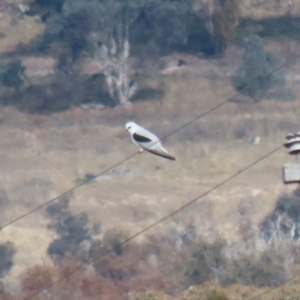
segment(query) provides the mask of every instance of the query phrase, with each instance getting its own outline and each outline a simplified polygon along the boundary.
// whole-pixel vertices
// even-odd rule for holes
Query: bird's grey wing
[[[159,142],[159,140],[155,135],[141,127],[140,126],[132,136],[133,140],[137,143],[142,147],[146,149],[147,149],[153,145],[154,144]]]

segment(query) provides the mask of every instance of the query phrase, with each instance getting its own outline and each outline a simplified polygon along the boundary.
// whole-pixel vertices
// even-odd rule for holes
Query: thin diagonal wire
[[[0,230],[11,225],[20,220],[48,205],[64,196],[85,185],[96,179],[94,178],[85,181],[77,185],[56,197],[42,204],[22,215],[1,226]],[[180,130],[186,127],[203,117],[216,110],[224,105],[238,96],[242,92],[238,92],[238,93],[203,113],[186,123],[180,126],[166,135],[159,140],[161,141],[167,138]],[[108,172],[114,168],[119,166],[128,161],[137,155],[139,153],[134,153],[118,163],[106,169],[98,174],[96,178]],[[281,69],[300,58],[300,55],[298,55],[293,58],[287,61],[287,62],[276,68],[265,76],[266,77],[270,76]],[[245,88],[249,88],[258,78],[256,78],[249,83]],[[160,141],[158,141],[150,146],[155,144]]]
[[[168,134],[164,136],[161,140],[163,140],[177,132],[182,129],[186,127],[203,117],[217,109],[221,107],[225,104],[231,101],[236,97],[241,94],[241,92],[237,92],[236,94],[226,100],[215,106],[186,123],[176,129],[172,131]],[[300,58],[300,55],[297,55],[283,64],[276,68],[265,76],[261,76],[251,81],[243,88],[240,90],[244,90],[254,84],[260,78],[265,78],[270,76],[286,66]]]
[[[119,244],[113,247],[101,254],[98,258],[91,261],[91,262],[96,263],[103,257],[120,247],[134,239],[140,235],[143,234],[159,224],[165,221],[178,213],[193,204],[197,201],[224,185],[228,182],[232,180],[248,170],[270,156],[275,153],[283,147],[281,144],[280,146],[274,149],[265,155],[258,159],[253,162],[247,166],[241,169],[232,175],[230,176],[199,196],[195,198],[171,213],[153,223],[141,230],[136,233]],[[74,275],[78,271],[78,266],[76,266],[73,271],[72,271],[66,276],[60,278],[47,287],[48,288],[52,287],[61,282]],[[40,290],[35,293],[24,300],[28,300],[38,295],[42,290]]]
[[[12,224],[42,208],[59,199],[72,192],[80,187],[85,185],[89,183],[94,180],[98,177],[108,172],[114,168],[119,166],[121,165],[132,158],[137,155],[136,153],[131,155],[125,159],[114,165],[108,168],[100,173],[95,177],[91,179],[89,179],[77,185],[63,193],[56,197],[40,205],[15,219],[7,223],[1,227],[0,226],[0,230],[5,228]]]

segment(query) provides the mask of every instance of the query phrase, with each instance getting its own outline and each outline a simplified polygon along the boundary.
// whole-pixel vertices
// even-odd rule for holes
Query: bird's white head
[[[129,123],[126,123],[125,127],[128,132],[130,133],[134,133],[138,125],[136,123],[132,122],[127,122]]]

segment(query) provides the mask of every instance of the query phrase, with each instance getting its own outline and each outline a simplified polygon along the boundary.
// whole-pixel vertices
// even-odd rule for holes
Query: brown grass
[[[234,300],[238,300],[251,299],[257,296],[266,292],[261,298],[266,300],[281,299],[297,299],[299,294],[299,279],[297,279],[288,283],[281,288],[272,290],[268,288],[263,288],[259,289],[251,286],[243,286],[236,284],[233,285],[228,288],[223,288],[219,286],[216,282],[209,282],[204,284],[200,286],[196,286],[191,289],[185,293],[186,295],[180,299],[183,300],[209,299],[209,296],[215,294],[223,295],[227,297],[227,299]],[[211,298],[214,299],[224,299],[222,298]]]
[[[257,19],[269,18],[281,16],[286,14],[290,14],[294,16],[299,16],[300,12],[300,7],[298,1],[293,1],[287,2],[284,0],[275,1],[277,0],[266,1],[254,0],[241,0],[242,5],[241,6],[242,16]]]
[[[220,61],[198,60],[199,71],[195,73],[188,71],[166,76],[148,75],[142,84],[156,88],[164,87],[166,95],[162,102],[135,103],[130,110],[119,108],[102,111],[84,111],[77,109],[49,116],[30,116],[9,108],[0,108],[0,176],[1,186],[8,195],[9,203],[1,212],[1,224],[5,224],[74,186],[77,178],[83,178],[88,173],[98,173],[138,151],[132,143],[124,129],[124,123],[131,118],[161,137],[235,94],[228,78],[219,70]],[[74,192],[71,207],[74,212],[87,211],[92,222],[101,222],[103,231],[120,226],[130,232],[134,233],[176,209],[283,143],[285,135],[291,130],[298,131],[300,107],[299,101],[284,103],[268,100],[256,104],[239,95],[240,103],[228,103],[221,108],[171,136],[163,143],[170,152],[176,156],[176,162],[170,162],[146,153],[139,155],[123,164],[133,172],[120,177],[100,180],[80,188]],[[171,226],[180,229],[180,224],[195,222],[198,232],[207,236],[217,232],[230,241],[238,238],[238,225],[241,219],[238,209],[241,201],[252,201],[250,218],[254,227],[272,210],[279,194],[293,189],[282,184],[281,169],[284,163],[293,160],[283,149],[201,200],[175,217],[151,230],[152,234],[166,232]],[[45,250],[54,237],[46,227],[48,220],[43,209],[3,229],[1,233],[0,242],[11,240],[16,244],[17,250],[15,265],[4,281],[13,289],[19,288],[18,275],[29,267],[38,263],[50,263]],[[26,18],[15,26],[8,26],[9,19],[0,17],[0,30],[10,38],[1,40],[0,52],[11,50],[20,41],[26,42],[43,29],[35,20]],[[230,294],[239,293],[245,297],[252,293],[252,288],[234,286],[229,289]],[[259,145],[249,144],[250,139],[257,135],[263,137]],[[300,66],[295,64],[292,71],[298,72]],[[292,290],[297,289],[296,285],[288,285]],[[98,284],[91,279],[92,288]],[[295,93],[299,93],[299,87],[295,86]],[[193,295],[183,299],[196,299]]]
[[[26,16],[21,20],[17,24],[11,25],[11,17],[4,12],[0,12],[0,32],[6,36],[1,39],[0,48],[0,53],[3,52],[11,51],[20,43],[27,43],[38,34],[44,30],[44,25],[40,22],[39,18],[35,18]]]
[[[129,112],[119,108],[100,112],[87,112],[76,110],[44,117],[28,116],[9,108],[3,109],[0,113],[1,124],[0,129],[0,156],[1,182],[7,193],[11,204],[5,209],[1,222],[5,223],[34,208],[74,186],[76,179],[82,178],[88,173],[98,173],[123,159],[138,150],[130,141],[123,127],[127,119],[137,120],[144,126],[155,132],[161,137],[213,106],[231,96],[234,92],[226,79],[211,80],[186,76],[173,75],[156,80],[163,80],[167,88],[167,95],[162,103],[136,103]],[[229,103],[221,108],[168,138],[164,143],[167,149],[177,157],[176,162],[170,162],[146,153],[137,156],[124,164],[124,168],[128,168],[133,172],[126,175],[109,179],[104,179],[77,189],[70,206],[76,212],[86,211],[93,222],[102,221],[104,231],[120,224],[130,232],[133,233],[181,206],[284,142],[285,134],[289,132],[288,127],[297,124],[300,107],[297,103],[280,103],[268,100],[259,104],[247,103],[243,104]],[[212,203],[208,217],[206,206],[196,205],[180,214],[179,219],[187,218],[191,219],[203,218],[197,224],[199,232],[208,227],[212,227],[209,232],[220,232],[225,238],[234,239],[237,233],[236,222],[240,221],[238,210],[239,203],[244,199],[251,199],[253,206],[252,220],[255,225],[271,211],[279,194],[288,188],[282,185],[281,168],[285,162],[293,160],[282,150],[211,194],[200,201]],[[53,236],[46,228],[47,221],[43,209],[4,229],[1,235],[1,241],[14,240],[18,249],[15,266],[6,280],[13,280],[18,273],[29,265],[39,262]],[[153,233],[163,231],[173,224],[172,220],[153,229]],[[261,144],[253,145],[248,142],[254,135],[261,135]],[[236,131],[244,128],[244,135],[237,137]]]

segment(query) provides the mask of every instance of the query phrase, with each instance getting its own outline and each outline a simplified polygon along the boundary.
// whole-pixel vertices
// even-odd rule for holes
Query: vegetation
[[[126,105],[135,92],[135,86],[131,84],[131,74],[128,63],[132,46],[132,39],[139,39],[143,38],[145,43],[151,40],[163,47],[168,47],[175,44],[185,44],[188,38],[189,16],[192,12],[192,1],[166,1],[163,6],[158,0],[144,1],[131,0],[126,2],[113,0],[101,1],[77,1],[64,0],[55,5],[42,1],[35,1],[32,5],[35,12],[40,15],[46,26],[45,32],[34,41],[32,48],[44,54],[50,52],[53,56],[53,47],[57,48],[55,56],[58,60],[57,68],[64,72],[75,72],[76,64],[85,57],[92,58],[100,73],[104,75],[110,96],[116,104]],[[149,32],[140,37],[141,32],[135,32],[135,37],[132,37],[132,28],[138,28],[147,27]]]
[[[241,257],[230,262],[227,268],[227,272],[222,276],[221,280],[223,284],[227,285],[231,285],[234,283],[238,283],[242,285],[253,285],[259,287],[264,287],[266,286],[270,287],[279,286],[283,284],[287,281],[287,276],[286,271],[283,265],[284,259],[277,253],[268,249],[266,252],[262,253],[260,257],[255,257],[254,255]]]
[[[112,99],[111,99],[105,86],[105,78],[100,74],[96,74],[92,76],[80,75],[75,75],[56,74],[55,76],[51,75],[45,76],[41,81],[43,82],[24,86],[22,92],[12,93],[8,93],[3,96],[2,101],[5,105],[15,106],[20,110],[28,113],[39,114],[44,114],[63,111],[70,108],[81,104],[90,103],[100,104],[106,107],[112,107],[116,106],[116,102]]]
[[[217,2],[215,11],[212,15],[212,22],[214,30],[214,39],[217,45],[219,45],[220,53],[223,54],[226,48],[228,43],[233,40],[234,31],[239,21],[241,12],[240,11],[240,1],[236,0],[230,0],[220,1],[214,1]]]
[[[238,26],[237,26],[235,34],[239,37],[252,34],[258,34],[263,38],[272,38],[278,40],[285,38],[289,38],[297,40],[299,39],[298,30],[297,25],[299,21],[299,16],[281,16],[279,17],[264,18],[260,20],[255,20],[248,18],[242,19]]]
[[[107,107],[113,107],[119,105],[127,106],[130,101],[136,102],[140,99],[159,99],[163,97],[164,91],[157,91],[150,87],[138,89],[135,72],[129,67],[129,60],[132,54],[141,57],[141,64],[156,58],[160,55],[167,54],[177,49],[183,51],[201,51],[209,55],[213,55],[223,53],[228,40],[232,34],[239,14],[238,2],[230,0],[216,6],[216,10],[212,14],[204,9],[200,14],[193,9],[194,1],[166,1],[163,6],[160,1],[155,0],[147,1],[118,1],[114,0],[100,1],[96,0],[87,2],[63,0],[50,3],[46,1],[38,0],[32,2],[25,12],[29,17],[39,16],[45,25],[45,30],[27,45],[20,45],[17,51],[10,53],[44,56],[50,55],[57,60],[55,76],[49,76],[49,79],[26,85],[20,91],[23,81],[22,75],[26,69],[16,62],[3,68],[1,84],[16,88],[17,93],[5,93],[2,103],[15,106],[24,111],[31,113],[45,113],[61,111],[83,103],[92,102],[100,103]],[[81,65],[87,61],[92,62],[97,69],[97,73],[89,78],[80,75]],[[96,75],[102,82],[96,86],[90,86],[90,82],[94,81]],[[207,20],[212,23],[215,29],[213,33],[208,31]],[[91,95],[87,100],[87,90]]]
[[[89,219],[87,214],[83,212],[74,216],[69,209],[69,198],[64,198],[57,203],[54,203],[48,206],[46,210],[48,217],[50,217],[52,221],[48,226],[49,229],[55,232],[58,236],[58,238],[52,241],[47,250],[48,255],[56,262],[61,262],[68,253],[81,258],[82,260],[87,259],[87,255],[90,250],[83,247],[84,242],[88,242],[94,245],[95,241],[92,240],[93,231],[87,227]],[[99,234],[100,224],[94,224],[93,228],[98,228],[95,234]]]
[[[200,299],[215,300],[225,300],[230,299],[223,290],[223,286],[231,287],[237,284],[241,286],[272,287],[283,284],[286,280],[286,270],[280,262],[281,258],[275,253],[269,250],[265,251],[261,256],[242,256],[236,259],[229,259],[219,253],[224,251],[224,242],[220,240],[212,244],[208,243],[201,239],[192,252],[185,246],[178,250],[175,260],[170,257],[170,237],[148,236],[147,241],[141,245],[137,243],[118,248],[117,246],[124,238],[124,233],[115,230],[106,234],[103,240],[93,252],[90,262],[84,261],[75,256],[68,254],[55,267],[38,265],[29,269],[21,276],[23,292],[28,295],[44,289],[57,279],[60,274],[67,274],[77,272],[62,286],[58,285],[48,290],[48,294],[63,296],[67,291],[71,295],[77,295],[86,299],[101,295],[110,299],[122,299],[127,295],[128,299],[138,300],[143,299],[165,300],[174,299],[175,293],[183,290],[184,286],[203,286],[203,290],[191,293],[199,294]],[[179,267],[186,270],[181,279],[174,272]],[[100,259],[101,255],[109,250],[113,246],[116,250]],[[210,285],[215,279],[222,284],[212,289]],[[87,271],[86,267],[89,263],[93,264],[95,272]],[[158,265],[154,264],[148,259],[155,254]],[[78,283],[75,288],[71,286],[74,279]],[[157,265],[165,270],[161,271],[157,270]],[[216,250],[211,253],[212,248]],[[190,263],[186,261],[191,258]]]
[[[284,239],[290,242],[295,243],[299,240],[300,212],[300,198],[297,190],[295,194],[284,194],[279,197],[275,207],[274,211],[263,220],[260,227],[261,235],[265,240],[266,242],[270,242],[274,240],[280,239]]]
[[[12,60],[3,60],[0,64],[0,84],[6,87],[16,88],[17,92],[20,88],[22,84],[24,79],[22,77],[24,73],[25,69],[22,65],[21,61],[19,59],[16,59]]]
[[[1,232],[0,255],[0,300],[23,299],[38,293],[41,299],[165,300],[214,300],[245,299],[282,285],[292,276],[297,276],[300,261],[299,238],[299,194],[277,196],[282,190],[279,167],[284,163],[282,153],[275,153],[272,162],[265,160],[221,189],[157,226],[133,239],[128,238],[158,220],[211,187],[272,149],[290,128],[298,130],[299,103],[282,103],[295,98],[299,88],[294,84],[295,93],[290,87],[292,80],[297,80],[297,64],[286,73],[280,71],[272,73],[289,55],[285,55],[285,47],[294,50],[292,42],[283,43],[278,40],[288,29],[281,28],[275,39],[265,31],[272,22],[248,20],[238,0],[193,1],[173,0],[128,0],[33,0],[26,7],[4,0],[0,10],[17,9],[20,19],[12,21],[5,13],[0,17],[1,44],[8,43],[7,37],[18,36],[17,26],[40,28],[39,34],[28,42],[14,43],[6,53],[0,53],[0,104],[0,117],[1,221],[5,224],[23,214],[27,216]],[[243,104],[245,97],[237,98],[220,111],[198,120],[173,134],[166,142],[166,147],[179,158],[175,165],[145,153],[128,162],[123,173],[121,165],[99,178],[94,175],[123,160],[132,150],[123,126],[128,119],[134,119],[160,136],[174,131],[174,123],[183,124],[233,95],[233,88],[255,100]],[[47,205],[44,212],[26,215],[28,211],[87,179],[96,179],[69,196]],[[299,280],[264,295],[266,299],[293,299],[299,295]],[[248,144],[259,134],[260,144]],[[282,101],[268,103],[267,98],[276,98]],[[299,26],[290,20],[288,28]],[[47,70],[42,69],[49,61],[51,65]],[[296,29],[287,38],[296,37]],[[6,26],[10,21],[19,23]]]
[[[195,245],[195,249],[193,253],[193,258],[189,266],[186,274],[188,279],[188,284],[198,284],[218,278],[218,274],[220,270],[224,268],[226,264],[226,259],[223,252],[225,245],[225,241],[219,240],[212,244],[208,244],[203,241],[201,241]]]
[[[286,101],[294,100],[295,96],[287,89],[285,75],[282,70],[273,73],[271,72],[280,66],[280,60],[278,56],[271,52],[264,50],[263,40],[258,35],[253,35],[244,39],[244,48],[245,50],[243,58],[243,65],[232,78],[233,85],[237,91],[251,97],[254,101],[258,102],[267,97],[276,97]]]
[[[34,0],[23,13],[31,18],[39,17],[46,29],[27,44],[23,44],[9,54],[10,58],[20,54],[42,57],[50,56],[56,59],[55,76],[47,76],[47,79],[29,81],[24,75],[26,71],[20,60],[15,59],[10,62],[3,62],[0,68],[0,84],[14,89],[15,93],[9,90],[2,95],[1,103],[18,107],[22,111],[41,114],[63,111],[85,103],[98,103],[106,107],[127,106],[132,102],[155,99],[162,100],[166,91],[147,86],[140,89],[137,70],[131,67],[130,58],[139,57],[141,66],[162,56],[177,51],[195,54],[201,52],[208,56],[223,56],[229,43],[233,42],[235,29],[241,18],[240,2],[236,0],[214,1],[210,4],[200,0],[200,9],[194,9],[194,1],[167,1],[162,5],[158,0],[142,1],[95,0],[86,2],[80,1],[62,0],[51,2]],[[249,96],[258,102],[267,97],[273,97],[286,101],[294,100],[295,96],[291,89],[287,88],[284,74],[280,71],[266,77],[281,62],[276,54],[263,50],[263,41],[257,36],[246,36],[244,44],[245,51],[243,65],[232,78],[233,85],[236,90]],[[82,67],[86,62],[94,65],[94,74],[83,74]]]
[[[186,274],[189,285],[201,284],[207,281],[216,280],[226,286],[236,283],[243,285],[253,285],[258,287],[271,286],[277,286],[282,284],[287,280],[286,275],[286,271],[282,264],[284,259],[276,253],[268,250],[257,257],[254,255],[247,256],[246,254],[228,261],[224,253],[226,244],[223,240],[217,240],[212,244],[208,244],[202,241],[194,246],[193,258],[188,266],[187,272]]]
[[[13,266],[13,258],[16,252],[16,250],[13,243],[11,242],[6,242],[5,244],[1,244],[0,247],[0,278],[3,278],[10,270]]]

